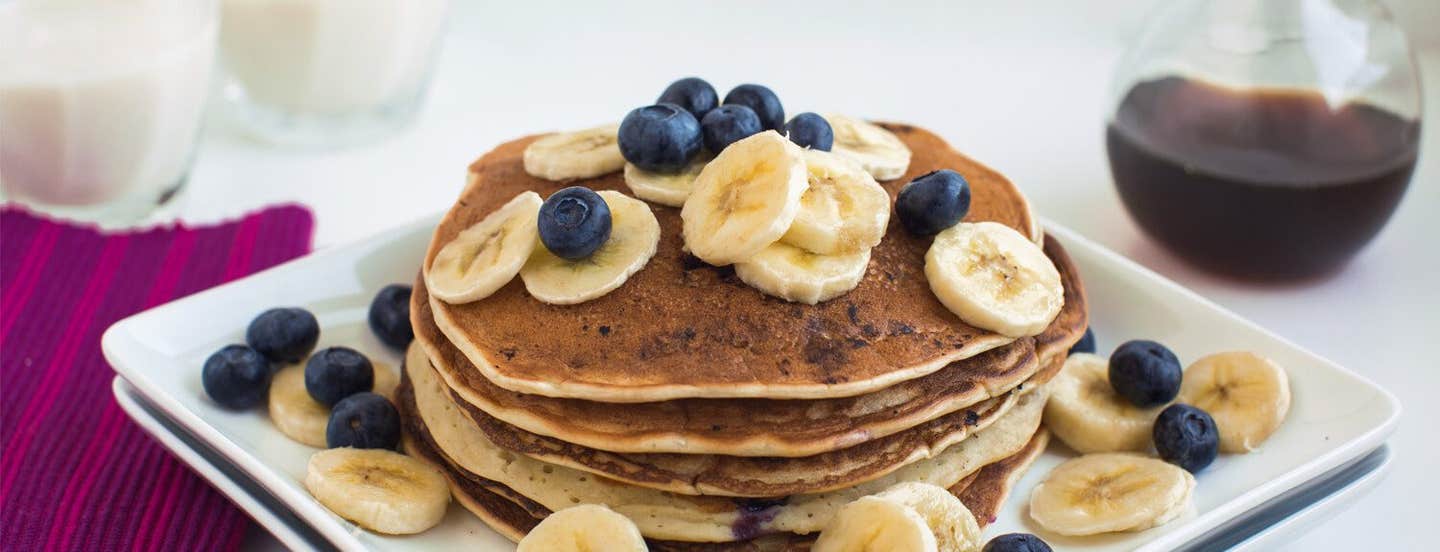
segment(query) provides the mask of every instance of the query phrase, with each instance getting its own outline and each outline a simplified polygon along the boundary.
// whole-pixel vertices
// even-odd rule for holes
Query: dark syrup
[[[1173,77],[1139,83],[1127,93],[1106,133],[1112,175],[1127,209],[1143,229],[1176,252],[1205,267],[1230,274],[1260,278],[1290,278],[1323,274],[1339,267],[1379,232],[1404,194],[1417,160],[1419,122],[1368,104],[1348,103],[1332,109],[1318,92],[1294,90],[1236,90],[1189,79]]]

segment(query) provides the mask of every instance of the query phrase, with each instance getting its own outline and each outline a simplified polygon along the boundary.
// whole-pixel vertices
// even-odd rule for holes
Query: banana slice
[[[399,535],[420,533],[438,524],[445,515],[450,499],[450,488],[443,474],[424,462],[389,450],[338,448],[318,452],[311,456],[304,484],[309,492],[323,505],[339,516],[365,528],[381,533]]]
[[[327,448],[326,430],[331,412],[330,408],[312,398],[304,385],[304,364],[286,365],[274,374],[268,396],[268,410],[271,421],[283,434],[300,443],[319,448]],[[374,375],[373,391],[394,402],[400,378],[394,368],[379,362],[373,363]]]
[[[981,531],[975,518],[964,504],[953,494],[941,487],[917,481],[898,484],[875,496],[879,498],[892,501],[910,508],[922,517],[936,539],[938,550],[942,552],[977,552],[982,546]]]
[[[532,529],[519,543],[517,552],[645,552],[648,548],[638,528],[630,519],[602,505],[582,504],[552,513]]]
[[[1197,481],[1192,474],[1186,471],[1186,488],[1180,501],[1164,512],[1151,522],[1147,524],[1143,524],[1129,530],[1132,531],[1141,531],[1165,525],[1179,518],[1192,509],[1192,502],[1193,492],[1197,485]]]
[[[946,307],[966,323],[1012,337],[1037,335],[1047,327],[1063,307],[1063,289],[1058,271],[1039,246],[1008,226],[993,222],[959,223],[937,234],[927,253],[925,271],[932,291]]]
[[[775,131],[764,131],[731,144],[703,169],[696,180],[691,194],[682,207],[683,235],[687,247],[692,254],[711,265],[722,266],[749,259],[783,236],[799,212],[800,198],[808,187],[807,173],[800,149]]]
[[[656,252],[660,236],[659,224],[649,205],[644,202],[614,191],[605,190],[598,193],[610,208],[612,219],[612,231],[608,240],[592,256],[574,261],[559,258],[542,245],[536,246],[529,260],[519,272],[530,294],[542,302],[563,305],[580,303],[600,297],[619,287],[633,274],[643,268]]]
[[[889,552],[893,551],[932,552],[938,551],[937,541],[925,519],[916,511],[897,502],[873,496],[868,496],[856,500],[843,507],[821,532],[812,549],[813,552]]]
[[[1044,423],[1053,433],[1074,450],[1081,453],[1118,452],[1128,451],[1143,452],[1151,447],[1153,423],[1165,406],[1143,409],[1135,406],[1115,391],[1108,381],[1108,359],[1093,354],[1075,353],[1070,355],[1050,385],[1051,395],[1044,412]]]
[[[280,432],[293,440],[312,447],[325,448],[327,444],[325,433],[330,414],[330,408],[312,398],[306,389],[304,382],[304,364],[292,364],[284,367],[274,374],[269,391],[268,408],[270,419]]]
[[[479,222],[461,232],[438,252],[433,263],[425,273],[427,287],[432,295],[452,304],[466,303],[487,297],[508,283],[528,260],[538,241],[538,211],[544,200],[532,190],[520,194]]]
[[[809,187],[801,197],[799,210],[791,226],[782,237],[781,241],[822,255],[835,255],[855,252],[874,247],[883,237],[889,220],[890,208],[889,196],[872,177],[852,161],[829,152],[808,149],[804,151]]]
[[[870,250],[866,249],[853,253],[838,255],[819,255],[782,242],[778,242],[769,246],[748,260],[736,263],[734,267],[736,275],[747,284],[767,294],[794,302],[813,304],[831,299],[854,289],[863,278],[870,260]]]
[[[1083,456],[1069,460],[1056,467],[1031,493],[1030,517],[1047,530],[1062,535],[1075,536],[1148,529],[1167,517],[1173,519],[1183,512],[1194,485],[1194,477],[1184,470],[1160,460],[1132,454],[1104,453]]]
[[[1284,369],[1269,359],[1250,352],[1224,352],[1202,357],[1185,370],[1179,397],[1179,401],[1202,409],[1214,418],[1219,434],[1220,451],[1230,453],[1246,453],[1254,450],[1279,427],[1287,415],[1291,400],[1288,378]]]
[[[618,171],[626,164],[618,145],[618,123],[589,129],[551,134],[531,142],[523,152],[523,162],[526,172],[533,176],[553,181],[560,181],[595,177]]]
[[[911,151],[895,134],[877,125],[859,119],[837,114],[825,114],[824,117],[831,126],[834,134],[833,152],[851,159],[858,163],[877,180],[889,180],[899,178],[907,172],[911,157]]]
[[[647,171],[629,163],[624,165],[624,177],[626,185],[637,198],[671,207],[681,207],[689,196],[697,177],[711,159],[709,156],[698,156],[680,172],[671,174]]]

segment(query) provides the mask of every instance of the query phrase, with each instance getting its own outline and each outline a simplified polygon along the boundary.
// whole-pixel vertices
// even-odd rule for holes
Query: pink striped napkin
[[[8,550],[204,550],[236,548],[248,525],[247,517],[130,422],[111,395],[112,372],[101,356],[99,339],[106,327],[125,316],[289,260],[310,250],[313,216],[303,207],[281,205],[223,225],[191,228],[178,226],[128,233],[103,233],[92,228],[55,222],[12,207],[0,211],[0,448],[0,548]]]

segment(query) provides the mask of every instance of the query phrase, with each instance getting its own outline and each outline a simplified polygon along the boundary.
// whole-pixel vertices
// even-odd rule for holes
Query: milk
[[[427,77],[434,47],[442,28],[448,0],[223,0],[221,44],[224,65],[251,102],[297,115],[313,114],[332,115],[371,109],[416,95]]]
[[[139,218],[184,181],[200,127],[213,62],[217,29],[213,2],[194,0],[22,0],[0,3],[0,141],[0,190],[5,198],[31,203],[43,210],[94,207],[112,217]]]

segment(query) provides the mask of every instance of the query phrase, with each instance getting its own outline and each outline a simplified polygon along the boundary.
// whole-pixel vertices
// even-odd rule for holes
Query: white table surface
[[[599,2],[580,5],[458,1],[427,106],[414,126],[381,143],[349,150],[324,152],[276,150],[236,134],[217,118],[206,132],[189,189],[174,208],[185,221],[209,223],[284,200],[308,204],[317,217],[316,247],[350,241],[449,206],[461,187],[466,164],[490,147],[522,134],[615,121],[631,108],[649,103],[675,77],[700,74],[723,92],[739,82],[763,82],[777,91],[789,112],[828,111],[923,124],[1019,183],[1043,215],[1069,226],[1303,345],[1377,381],[1399,396],[1406,412],[1391,444],[1397,461],[1389,478],[1351,509],[1292,543],[1292,550],[1412,549],[1429,540],[1440,450],[1433,424],[1439,416],[1440,366],[1432,349],[1440,335],[1440,214],[1440,30],[1440,2],[1414,0],[1401,11],[1421,49],[1422,73],[1430,77],[1422,159],[1404,203],[1384,232],[1346,270],[1326,280],[1292,285],[1258,285],[1211,276],[1184,265],[1145,239],[1124,213],[1110,182],[1102,137],[1110,76],[1147,3],[1134,1],[1073,2],[1066,0],[909,4],[884,9],[851,7],[836,2],[685,5],[655,2],[622,8]],[[247,541],[250,547],[274,546],[261,534]],[[1100,336],[1107,348],[1129,336]]]

